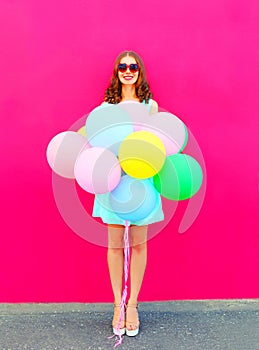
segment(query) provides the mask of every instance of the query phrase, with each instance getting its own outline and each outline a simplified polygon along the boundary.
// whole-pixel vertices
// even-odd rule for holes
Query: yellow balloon
[[[77,132],[78,133],[86,138],[86,127],[84,126],[80,128]]]
[[[118,155],[121,166],[125,173],[132,177],[142,179],[148,178],[153,176],[160,171],[165,161],[166,157],[166,152],[165,147],[163,143],[159,137],[154,134],[150,132],[144,131],[136,131],[127,136],[122,142],[120,146]]]

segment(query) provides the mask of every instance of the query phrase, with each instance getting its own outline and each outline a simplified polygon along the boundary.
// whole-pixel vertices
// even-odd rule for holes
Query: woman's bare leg
[[[123,277],[124,257],[124,239],[123,241],[124,233],[124,226],[120,225],[108,225],[108,248],[107,257],[110,276],[111,283],[114,296],[114,304],[120,304],[122,295],[122,281]]]
[[[132,249],[130,271],[130,296],[128,301],[128,305],[135,306],[138,302],[138,297],[144,276],[147,260],[147,232],[148,226],[131,226],[130,230],[131,244]],[[127,307],[127,321],[128,319],[127,328],[130,330],[136,329],[138,326],[138,315],[137,308],[133,307]]]

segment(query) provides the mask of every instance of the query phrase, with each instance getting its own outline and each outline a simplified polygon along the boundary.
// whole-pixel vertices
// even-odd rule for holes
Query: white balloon
[[[142,120],[142,125],[138,125],[138,129],[148,131],[156,135],[160,138],[164,145],[166,150],[166,155],[176,154],[183,150],[187,142],[188,138],[188,131],[184,123],[176,116],[170,113],[164,112],[159,112],[152,115],[147,118]]]

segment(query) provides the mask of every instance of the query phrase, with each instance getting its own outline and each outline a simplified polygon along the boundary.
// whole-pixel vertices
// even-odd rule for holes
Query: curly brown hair
[[[135,85],[136,93],[137,97],[138,97],[140,102],[143,102],[144,99],[147,104],[148,100],[152,98],[152,94],[150,90],[149,85],[146,79],[146,75],[143,61],[138,54],[133,51],[124,51],[119,54],[115,61],[114,66],[113,72],[110,84],[108,88],[106,89],[105,94],[104,101],[109,102],[107,103],[115,104],[119,103],[122,99],[122,85],[118,77],[118,65],[123,57],[128,56],[135,58],[136,62],[138,63],[140,68],[139,73],[138,79]]]

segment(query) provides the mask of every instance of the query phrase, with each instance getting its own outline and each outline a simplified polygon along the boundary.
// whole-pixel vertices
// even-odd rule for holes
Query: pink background
[[[147,300],[228,298],[246,298],[259,297],[259,249],[258,226],[259,134],[257,85],[258,73],[256,62],[257,14],[256,1],[216,0],[195,2],[191,0],[131,1],[103,1],[65,0],[51,1],[1,1],[0,21],[1,25],[0,65],[1,164],[0,302],[112,302],[112,296],[106,260],[106,249],[89,243],[74,233],[63,220],[56,206],[52,190],[52,173],[47,163],[45,154],[48,143],[54,135],[69,128],[73,123],[100,103],[110,78],[115,57],[121,50],[132,49],[141,55],[146,65],[148,77],[155,99],[160,106],[182,118],[196,138],[203,153],[207,172],[207,190],[202,210],[191,228],[184,234],[177,233],[185,205],[180,204],[172,221],[163,231],[149,242],[148,265],[140,299]]]

